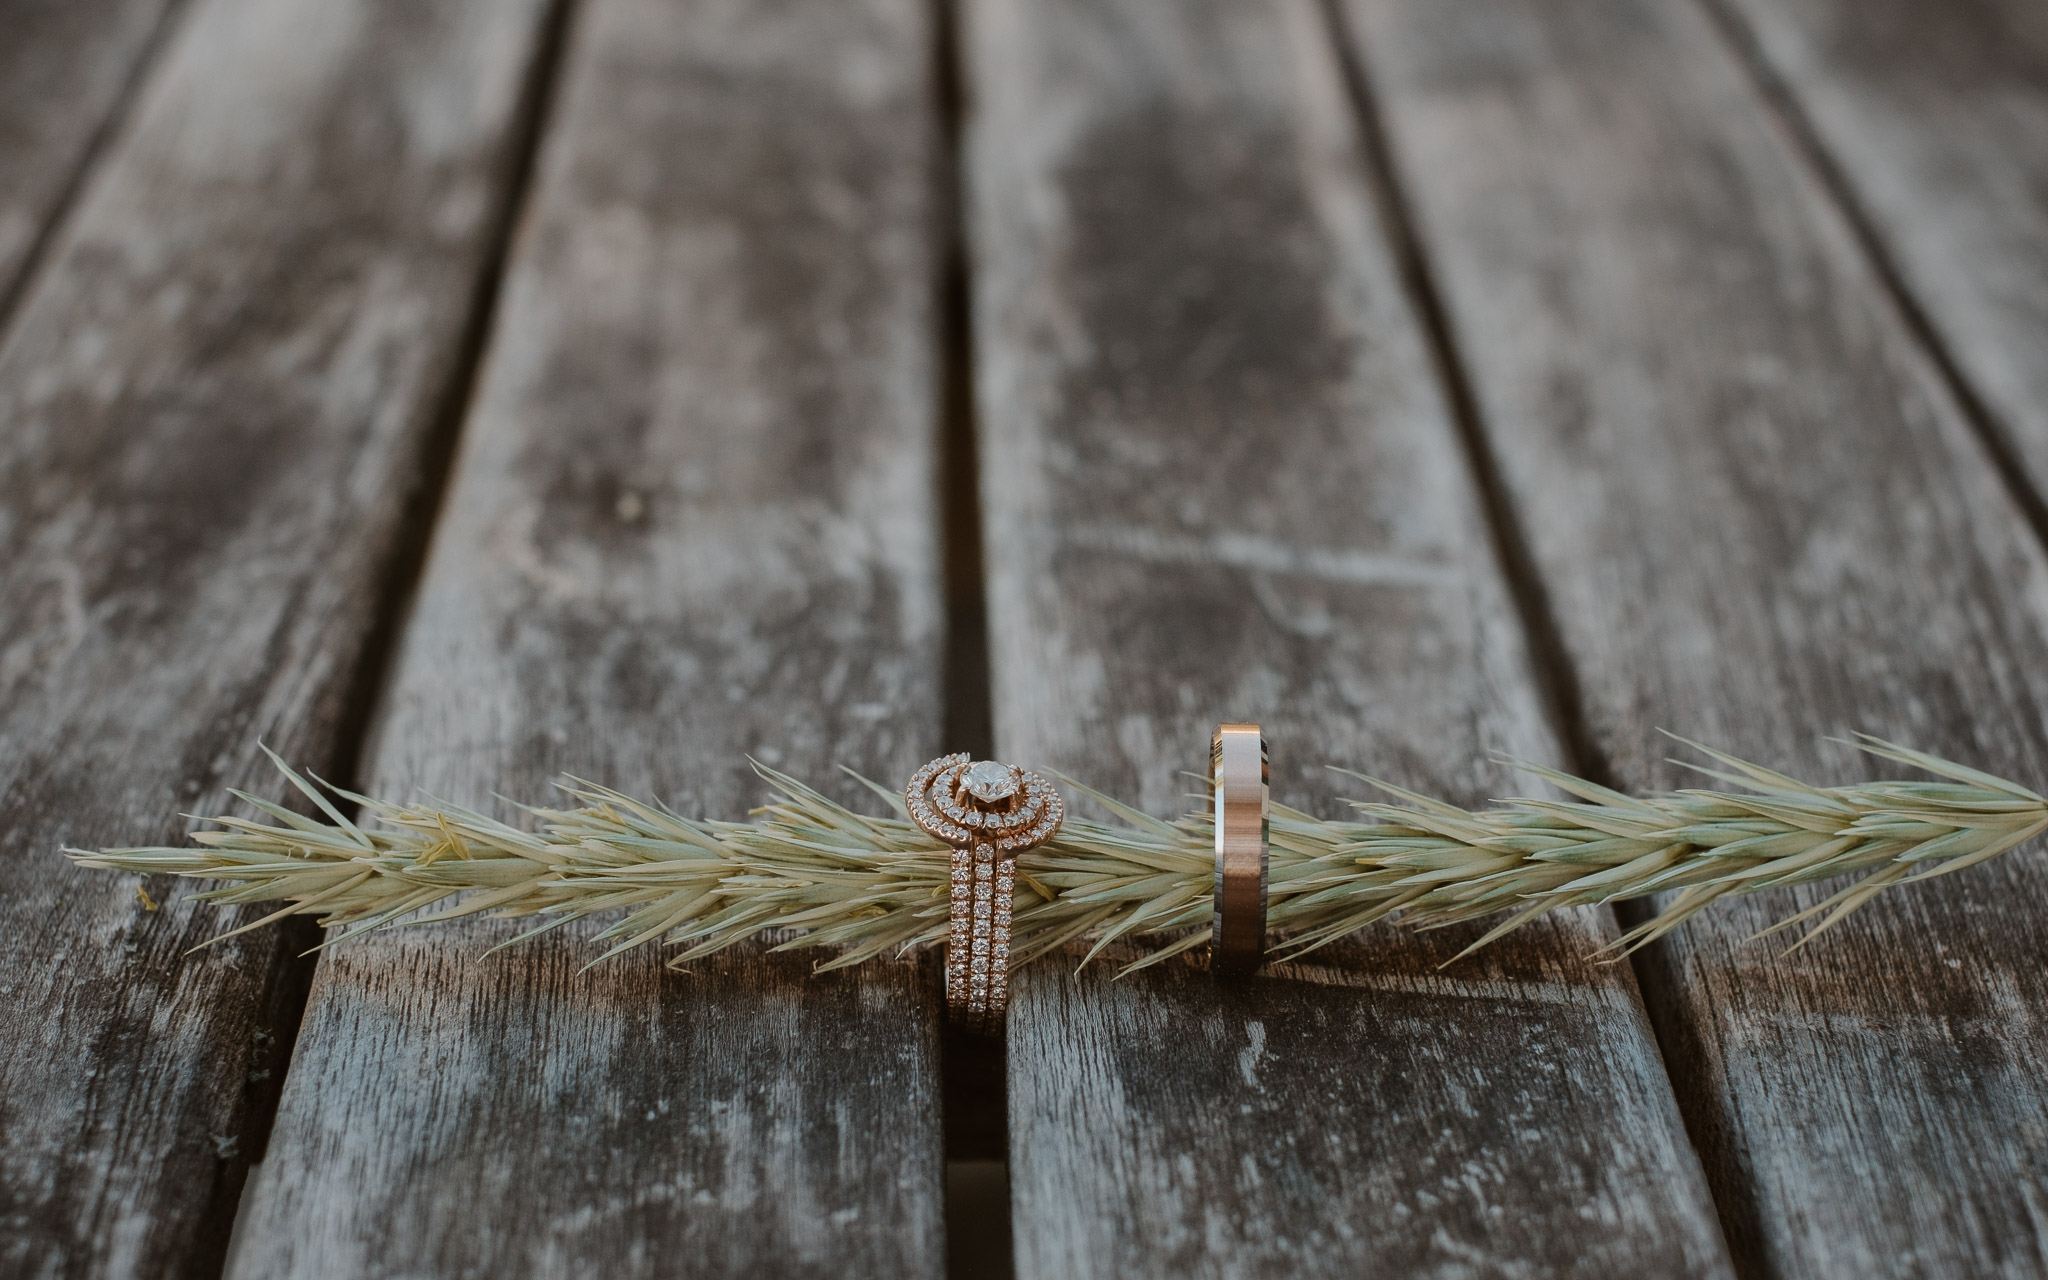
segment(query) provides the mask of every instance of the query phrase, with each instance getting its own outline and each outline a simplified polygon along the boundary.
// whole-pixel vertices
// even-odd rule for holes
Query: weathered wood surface
[[[594,0],[578,12],[530,215],[513,256],[481,387],[364,774],[385,792],[541,798],[561,771],[667,799],[681,811],[737,818],[766,796],[746,754],[826,783],[839,763],[878,778],[903,777],[939,750],[942,619],[936,524],[935,132],[929,16],[916,0],[817,0],[772,7],[744,0]],[[322,957],[272,1141],[228,1272],[233,1276],[935,1276],[944,1268],[936,973],[926,957],[813,979],[814,956],[743,954],[672,972],[654,949],[592,969],[588,929],[485,956],[532,922],[484,922],[354,941]]]
[[[1785,90],[1878,241],[1889,263],[1994,425],[2022,460],[2036,492],[2048,493],[2048,198],[2048,8],[2031,0],[1956,0],[1934,5],[1902,0],[1722,0],[1740,19],[1744,42]]]
[[[0,301],[0,322],[28,261],[79,184],[96,146],[112,126],[125,94],[139,73],[176,0],[0,0],[0,165]]]
[[[254,749],[259,736],[296,759],[331,770],[348,731],[352,692],[404,532],[406,504],[459,360],[480,269],[492,251],[540,5],[453,2],[425,9],[355,0],[212,0],[185,14],[117,144],[107,152],[0,348],[0,836],[0,989],[11,1031],[0,1065],[0,1271],[10,1276],[185,1275],[215,1270],[273,1081],[282,936],[270,930],[188,957],[222,920],[183,903],[152,912],[130,880],[70,870],[57,848],[177,840],[180,810],[215,808],[231,783],[277,789]]]
[[[1660,725],[1823,780],[1845,780],[1870,768],[1822,738],[1858,729],[1884,734],[2021,779],[2048,780],[2048,563],[1843,221],[1702,9],[1678,0],[1349,0],[1345,5],[1495,453],[1570,655],[1596,763],[1632,789],[1685,783]],[[2048,1256],[2041,1212],[2048,1155],[2048,983],[2039,964],[2048,873],[2035,852],[1920,887],[1894,891],[1796,955],[1746,937],[1825,891],[1802,890],[1720,905],[1649,955],[1646,989],[1738,1258],[1752,1274],[1774,1276],[2037,1276]]]
[[[1258,719],[1274,744],[1277,798],[1334,811],[1333,760],[1469,801],[1509,782],[1483,764],[1493,750],[1556,758],[1455,430],[1380,226],[1326,26],[1311,3],[1061,3],[985,0],[967,7],[978,380],[996,745],[1001,757],[1066,770],[1164,815],[1179,811],[1217,719]],[[1476,933],[1417,939],[1388,929],[1226,989],[1190,963],[1111,982],[1114,961],[1077,978],[1057,960],[1021,972],[1009,1025],[1011,1166],[1020,1277],[1466,1274],[1729,1275],[1710,1199],[1628,970],[1583,960],[1614,928],[1605,912],[1544,924],[1442,973],[1435,968]]]

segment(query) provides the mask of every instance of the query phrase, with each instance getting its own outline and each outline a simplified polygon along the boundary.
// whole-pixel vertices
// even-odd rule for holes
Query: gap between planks
[[[507,177],[461,328],[454,368],[435,414],[372,624],[348,687],[338,725],[335,758],[350,763],[335,783],[345,789],[362,793],[369,726],[392,667],[404,623],[418,590],[438,513],[446,497],[452,466],[494,322],[510,247],[530,194],[536,156],[549,120],[576,0],[549,0],[512,124]],[[280,1031],[279,1077],[259,1113],[251,1115],[252,1163],[230,1216],[221,1270],[232,1267],[294,1052],[325,933],[311,917],[292,917],[276,926],[286,934]],[[357,807],[344,803],[344,811],[357,816]]]
[[[439,397],[460,373],[457,346],[512,161],[522,82],[545,5],[502,9],[461,33],[503,42],[423,41],[404,70],[479,90],[450,103],[405,99],[390,122],[435,131],[446,146],[431,159],[391,146],[397,130],[295,134],[234,128],[254,116],[359,121],[393,62],[360,39],[265,46],[264,8],[207,0],[158,31],[159,56],[128,85],[136,106],[97,143],[104,154],[72,192],[0,352],[15,552],[0,561],[10,597],[35,606],[10,616],[4,785],[17,820],[10,843],[39,860],[11,859],[16,973],[64,1014],[35,1020],[42,1045],[4,1063],[10,1094],[6,1258],[21,1267],[204,1274],[217,1266],[233,1201],[266,1125],[280,1032],[291,1024],[293,964],[279,953],[300,931],[266,931],[195,958],[184,949],[215,931],[187,898],[156,916],[123,886],[64,865],[50,846],[176,839],[175,804],[210,805],[224,785],[274,782],[251,743],[258,734],[314,767],[346,773],[344,720],[406,519],[402,492],[436,426]],[[266,57],[290,50],[313,75],[265,78]],[[448,195],[458,217],[431,220],[429,202]],[[67,971],[44,966],[82,942]]]
[[[836,758],[881,777],[936,752],[942,600],[932,504],[937,426],[926,0],[760,7],[600,0],[580,8],[566,58],[559,120],[551,127],[446,507],[372,736],[373,777],[447,794],[530,793],[562,769],[665,795],[692,811],[733,812],[760,791],[740,756],[782,748],[791,768],[821,774]],[[742,950],[674,975],[650,951],[585,975],[565,936],[478,961],[460,951],[506,928],[472,920],[425,942],[369,937],[324,960],[236,1274],[279,1274],[411,1258],[438,1269],[545,1273],[583,1258],[613,1273],[672,1267],[671,1242],[686,1241],[697,1268],[925,1272],[941,1258],[934,987],[916,963],[813,978],[808,958]],[[332,1146],[358,1116],[389,1126],[391,1147]],[[417,1075],[434,1087],[387,1097],[373,1082]],[[845,708],[871,703],[902,711],[882,726]],[[835,1157],[833,1135],[886,1174]]]
[[[116,88],[99,113],[100,119],[87,133],[65,177],[58,183],[25,247],[5,278],[0,278],[0,344],[4,344],[19,311],[53,245],[69,221],[100,160],[131,117],[142,85],[146,82],[177,23],[192,0],[165,0],[142,38]],[[8,269],[4,257],[0,257],[0,270]]]
[[[1751,21],[1727,0],[1693,0],[1741,68],[1787,152],[1802,166],[1841,219],[1900,329],[1927,359],[2038,543],[2048,548],[2048,505],[2031,481],[2015,444],[1956,357],[1946,336],[1917,297],[1870,211],[1803,104],[1767,57]],[[1369,143],[1375,172],[1386,193],[1392,226],[1432,338],[1440,346],[1459,421],[1467,436],[1507,565],[1552,691],[1561,726],[1581,775],[1614,787],[1616,772],[1587,726],[1580,689],[1544,585],[1489,443],[1465,365],[1447,319],[1428,256],[1415,232],[1413,206],[1393,166],[1380,111],[1357,51],[1362,37],[1351,27],[1340,0],[1324,0]],[[1709,1180],[1744,1271],[1765,1269],[1754,1244],[1761,1231],[1747,1192],[1718,1177]],[[1697,1030],[1653,998],[1651,1011],[1661,1053],[1670,1069],[1699,1057],[1702,1050]],[[1644,950],[1629,957],[1646,992],[1661,992],[1680,979],[1664,955]],[[1652,915],[1652,903],[1628,902],[1616,906],[1623,923],[1634,925]],[[1687,1100],[1688,1131],[1714,1122]]]
[[[991,636],[999,749],[1090,777],[1157,813],[1176,804],[1175,763],[1193,763],[1218,714],[1259,719],[1294,745],[1274,770],[1278,794],[1333,799],[1315,760],[1338,756],[1459,797],[1483,794],[1486,745],[1556,758],[1465,458],[1441,404],[1442,389],[1375,220],[1325,22],[1312,5],[1011,5],[989,0],[969,7],[985,114],[977,120],[975,226],[991,578]],[[1072,976],[1057,958],[1020,974],[1009,1042],[1019,1274],[1257,1274],[1530,1265],[1571,1255],[1580,1268],[1726,1274],[1713,1212],[1627,971],[1583,964],[1608,915],[1589,911],[1496,946],[1450,984],[1381,982],[1448,958],[1454,939],[1381,930],[1242,987],[1220,989],[1185,961],[1115,981],[1101,964]],[[1336,565],[1313,548],[1368,551],[1336,574]],[[1198,537],[1219,522],[1255,542]]]
[[[1772,64],[1751,21],[1728,0],[1695,0],[1727,45],[1735,62],[1745,70],[1789,149],[1803,161],[1816,185],[1825,192],[1854,238],[1903,329],[1911,336],[1940,378],[2041,545],[2048,550],[2048,498],[2031,479],[2017,441],[1963,366],[1946,334],[1911,287],[1900,262],[1840,160],[1835,155],[1803,102]]]
[[[1354,54],[1355,38],[1338,0],[1318,0],[1318,7],[1357,127],[1369,188],[1380,214],[1393,258],[1448,405],[1453,426],[1478,493],[1481,514],[1527,642],[1530,662],[1547,717],[1558,736],[1565,769],[1604,786],[1613,775],[1592,737],[1583,712],[1583,698],[1550,597],[1508,493],[1498,458],[1487,435],[1468,366],[1452,334],[1439,282],[1416,229],[1416,211],[1393,162],[1383,117],[1366,69]]]
[[[1938,377],[1933,377],[1840,215],[1692,4],[1497,6],[1457,27],[1423,5],[1352,2],[1348,11],[1373,33],[1353,50],[1382,74],[1406,154],[1431,158],[1408,176],[1434,215],[1425,228],[1457,304],[1457,330],[1498,409],[1497,441],[1581,657],[1589,717],[1633,785],[1666,785],[1651,714],[1818,774],[1844,771],[1800,726],[1869,723],[2017,771],[2039,758],[2029,708],[2040,696],[2014,655],[2040,643],[2041,545]],[[2009,1194],[2033,1090],[2021,1035],[2030,983],[2008,958],[2026,949],[2027,918],[2005,905],[2039,866],[2022,860],[1885,900],[1788,966],[1735,946],[1771,903],[1729,903],[1654,949],[1638,972],[1696,1038],[1664,1040],[1722,1191],[1723,1220],[1745,1264],[1797,1272],[1910,1265],[1991,1266],[2002,1250],[2026,1247],[2028,1207]],[[1927,956],[1945,930],[1989,943],[1981,975]],[[1844,478],[1886,493],[1900,514],[1881,522],[1838,500]],[[1863,585],[1862,593],[1779,571],[1814,550],[1844,553],[1813,563]],[[1692,259],[1658,251],[1689,233],[1729,255],[1703,276]],[[1772,380],[1773,359],[1799,367],[1798,398]],[[1740,364],[1739,335],[1769,355]],[[1616,92],[1635,94],[1635,113],[1611,112]],[[1698,311],[1689,328],[1673,329],[1674,305]],[[1591,176],[1610,163],[1621,199]],[[1491,222],[1478,212],[1506,205],[1522,216]],[[1652,397],[1625,377],[1652,368]],[[1672,430],[1629,429],[1662,413]],[[1928,604],[1958,624],[1931,630]],[[1681,342],[1689,358],[1656,362]]]
[[[966,244],[963,139],[967,101],[959,27],[952,0],[929,0],[933,41],[933,77],[938,135],[935,216],[941,265],[936,315],[939,325],[938,496],[946,615],[943,750],[984,758],[992,756],[987,623],[976,434],[971,268]],[[972,1262],[991,1276],[1009,1274],[1008,1231],[1003,1232],[1001,1249],[974,1249],[963,1243],[973,1236],[999,1181],[1007,1223],[1007,1082],[1001,1040],[960,1031],[948,1020],[941,1037],[942,1124],[949,1171],[945,1189],[949,1269]],[[998,1180],[984,1168],[991,1163],[1002,1171]]]

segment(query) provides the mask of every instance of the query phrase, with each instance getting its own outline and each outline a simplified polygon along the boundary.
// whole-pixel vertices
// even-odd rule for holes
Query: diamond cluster
[[[1013,856],[1048,840],[1064,820],[1063,802],[1049,781],[1037,774],[988,761],[972,763],[965,753],[939,758],[920,769],[906,789],[906,802],[912,819],[929,834],[956,847],[990,843],[999,855]]]

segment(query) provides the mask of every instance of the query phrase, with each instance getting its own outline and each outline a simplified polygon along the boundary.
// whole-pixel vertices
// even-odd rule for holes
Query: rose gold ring
[[[1016,856],[1051,839],[1064,819],[1064,803],[1050,782],[1036,773],[991,761],[971,762],[967,754],[953,754],[932,761],[917,771],[906,788],[905,801],[912,819],[923,830],[952,847],[949,930],[946,951],[946,984],[949,1009],[969,1029],[990,1034],[1000,1028],[1006,1010]]]
[[[1269,806],[1269,766],[1265,740],[1257,724],[1221,724],[1212,735],[1210,778],[1214,804],[1215,858],[1211,967],[1217,977],[1243,976],[1259,969],[1265,951]]]

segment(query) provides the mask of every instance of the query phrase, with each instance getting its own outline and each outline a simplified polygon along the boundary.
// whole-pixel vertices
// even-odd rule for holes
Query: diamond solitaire
[[[1020,770],[994,761],[980,761],[970,765],[960,776],[960,786],[976,800],[986,805],[995,805],[1016,795],[1021,785]]]

